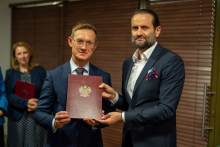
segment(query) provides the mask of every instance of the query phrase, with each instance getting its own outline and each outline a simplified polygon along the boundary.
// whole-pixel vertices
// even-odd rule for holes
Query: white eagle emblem
[[[91,92],[91,88],[86,86],[83,87],[82,85],[79,89],[80,95],[80,96],[85,97],[89,97],[89,95]]]

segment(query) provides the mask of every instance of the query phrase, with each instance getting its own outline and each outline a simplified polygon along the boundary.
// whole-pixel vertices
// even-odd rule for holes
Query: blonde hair
[[[39,64],[37,63],[35,63],[34,58],[34,54],[31,48],[27,43],[23,42],[19,42],[15,43],[12,47],[12,54],[11,59],[12,67],[14,70],[18,70],[19,68],[19,64],[17,60],[15,58],[15,52],[17,47],[22,46],[27,49],[28,54],[29,52],[30,57],[28,69],[28,72],[32,71],[33,69],[39,66]]]
[[[86,22],[79,22],[74,26],[73,26],[72,30],[71,37],[74,38],[74,34],[77,30],[86,29],[91,30],[95,33],[96,37],[95,38],[95,42],[97,42],[97,31],[95,27],[93,25]]]

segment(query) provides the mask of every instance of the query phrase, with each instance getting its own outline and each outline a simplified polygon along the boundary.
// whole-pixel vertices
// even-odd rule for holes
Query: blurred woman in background
[[[34,55],[32,50],[28,44],[24,42],[18,42],[13,45],[12,50],[12,56],[11,58],[12,68],[7,70],[6,73],[5,83],[6,87],[6,92],[8,96],[8,102],[9,102],[7,115],[8,119],[8,138],[7,143],[8,147],[41,147],[45,146],[47,138],[47,131],[42,128],[35,123],[34,118],[34,112],[36,108],[38,100],[40,96],[41,89],[44,79],[46,75],[45,69],[34,62]],[[26,99],[15,95],[15,83],[16,79],[21,81],[35,84],[34,98]]]
[[[5,90],[5,86],[2,75],[1,68],[0,66],[0,147],[4,147],[4,131],[3,124],[5,123],[4,116],[7,111],[8,106],[8,102],[7,97]]]

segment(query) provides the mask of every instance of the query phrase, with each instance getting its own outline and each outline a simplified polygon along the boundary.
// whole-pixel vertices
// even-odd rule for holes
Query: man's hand
[[[61,128],[62,128],[64,124],[69,123],[71,119],[69,118],[68,113],[67,111],[61,111],[57,113],[56,113],[55,117],[54,126],[56,129]]]
[[[34,98],[30,98],[32,99],[29,99],[27,104],[28,112],[34,111],[36,109],[37,105],[38,99]]]
[[[112,125],[118,123],[122,121],[122,117],[120,112],[113,112],[109,113],[106,115],[102,117],[102,120],[96,119],[95,120],[100,123],[108,125]]]
[[[94,126],[98,124],[100,122],[95,121],[94,119],[86,118],[82,120],[84,120],[88,125]]]
[[[0,109],[0,117],[3,116],[3,113]]]
[[[85,118],[86,119],[82,119],[89,125],[94,126],[98,124],[100,122],[98,122],[93,119]],[[104,110],[102,110],[102,118],[104,115]]]
[[[98,87],[101,88],[102,88],[102,97],[107,98],[111,100],[112,100],[116,97],[116,93],[114,89],[106,84],[104,83],[103,83]]]

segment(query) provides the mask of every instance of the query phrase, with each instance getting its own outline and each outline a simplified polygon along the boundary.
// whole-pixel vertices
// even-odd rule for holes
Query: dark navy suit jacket
[[[17,120],[21,119],[23,114],[27,109],[27,104],[28,100],[19,97],[14,94],[15,92],[15,81],[17,80],[21,80],[21,73],[20,71],[16,71],[13,69],[8,69],[6,72],[5,84],[6,86],[6,92],[8,96],[8,101],[9,103],[8,107],[8,111],[6,115],[9,119],[13,120]],[[44,79],[45,79],[46,73],[44,68],[40,66],[39,66],[30,72],[31,76],[31,83],[34,83],[35,85],[35,91],[34,98],[39,98]]]
[[[167,49],[164,48],[158,43],[148,60],[136,82],[135,85],[132,98],[128,95],[127,86],[133,64],[132,57],[128,58],[123,64],[123,73],[122,92],[123,96],[120,95],[118,101],[115,105],[118,109],[126,110],[125,115],[125,121],[123,131],[123,138],[122,147],[129,146],[132,140],[134,147],[176,147],[176,111],[181,94],[183,88],[185,75],[184,64],[181,58],[176,54]],[[154,68],[158,74],[158,78],[149,80],[146,80],[148,71],[152,68]]]
[[[48,71],[38,103],[37,108],[35,112],[35,119],[38,124],[48,130],[49,135],[48,136],[48,140],[46,146],[47,147],[103,147],[101,132],[100,128],[105,126],[100,124],[96,129],[92,129],[92,126],[88,125],[81,119],[71,119],[71,121],[63,126],[63,127],[59,129],[54,133],[52,130],[52,122],[56,113],[60,111],[66,111],[66,101],[67,95],[68,79],[68,75],[71,74],[70,62],[67,63],[53,70]],[[105,72],[91,64],[90,63],[89,71],[89,75],[98,76],[103,76],[103,82],[111,86],[110,74]],[[104,111],[107,113],[115,110],[111,105],[111,104],[108,100],[103,98],[103,102],[102,106]]]

